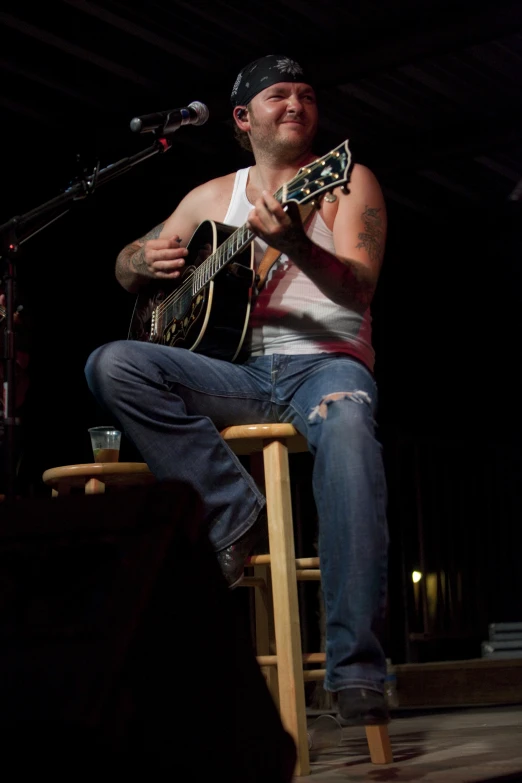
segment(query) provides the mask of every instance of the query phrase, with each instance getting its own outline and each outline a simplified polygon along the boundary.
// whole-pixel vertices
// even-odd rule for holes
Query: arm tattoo
[[[164,221],[151,230],[146,234],[138,241],[142,244],[146,241],[159,238],[164,226]]]
[[[129,262],[138,274],[146,272],[147,267],[144,254],[144,245],[146,241],[159,238],[159,236],[164,226],[163,222],[148,232],[140,239],[133,244],[131,253],[129,257]]]
[[[121,285],[127,290],[135,293],[138,289],[139,285],[138,281],[142,278],[146,279],[150,277],[145,260],[144,249],[144,245],[147,240],[159,238],[162,229],[164,224],[162,223],[147,233],[140,239],[132,242],[124,247],[117,256],[116,263],[116,276]]]
[[[372,261],[378,262],[382,259],[383,251],[383,240],[382,219],[379,213],[382,208],[372,208],[367,205],[362,215],[365,230],[358,234],[359,243],[356,246],[357,249],[365,249]]]

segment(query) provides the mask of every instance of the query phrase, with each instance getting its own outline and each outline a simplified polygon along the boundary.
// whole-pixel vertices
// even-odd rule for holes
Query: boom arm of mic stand
[[[159,153],[166,152],[172,144],[165,138],[158,138],[151,146],[133,156],[124,158],[100,170],[96,169],[90,177],[76,182],[61,194],[23,215],[14,217],[0,227],[1,251],[9,255],[17,252],[17,245],[21,244],[63,215],[67,213],[69,209],[67,205],[74,201],[82,200],[93,193],[97,185],[101,185],[126,172],[139,163]],[[49,215],[53,216],[41,225],[41,219]],[[40,221],[39,226],[34,227]]]

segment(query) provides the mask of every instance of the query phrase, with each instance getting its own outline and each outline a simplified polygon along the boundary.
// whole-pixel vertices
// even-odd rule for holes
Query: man
[[[311,149],[319,120],[315,94],[300,65],[286,57],[269,55],[253,62],[240,72],[232,91],[233,115],[238,132],[249,139],[256,165],[195,187],[182,201],[166,222],[120,251],[116,267],[117,280],[131,293],[152,280],[174,281],[182,273],[188,240],[201,222],[208,219],[235,226],[246,224],[256,237],[258,263],[267,244],[282,253],[255,302],[250,322],[250,357],[242,363],[223,362],[191,351],[136,341],[121,341],[101,347],[90,358],[86,372],[92,392],[117,418],[159,480],[178,478],[191,482],[203,498],[210,538],[229,584],[234,587],[242,577],[244,562],[257,538],[264,513],[264,497],[218,433],[224,426],[265,421],[290,422],[307,437],[314,460],[313,485],[319,520],[319,544],[327,626],[326,689],[337,692],[340,717],[347,724],[381,723],[387,719],[383,690],[386,663],[377,635],[383,616],[386,597],[387,541],[385,485],[380,446],[374,435],[374,414],[377,402],[369,307],[378,279],[384,248],[387,216],[381,190],[370,170],[358,164],[352,170],[349,195],[337,189],[321,205],[305,231],[296,210],[285,210],[272,195],[304,165],[318,158]]]

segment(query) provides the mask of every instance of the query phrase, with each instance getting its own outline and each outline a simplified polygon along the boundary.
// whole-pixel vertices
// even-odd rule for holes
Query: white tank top
[[[363,314],[348,307],[338,305],[323,294],[304,272],[286,257],[282,255],[269,271],[265,285],[254,301],[250,319],[250,355],[282,354],[343,353],[351,355],[360,360],[372,371],[374,367],[374,353],[371,341],[371,316],[369,307]],[[237,170],[231,200],[223,222],[228,225],[239,227],[244,224],[253,206],[247,199],[246,188],[250,168]],[[317,211],[308,227],[307,234],[314,243],[330,252],[334,253],[333,234]],[[266,243],[257,238],[254,243],[256,268],[260,262],[266,249]]]

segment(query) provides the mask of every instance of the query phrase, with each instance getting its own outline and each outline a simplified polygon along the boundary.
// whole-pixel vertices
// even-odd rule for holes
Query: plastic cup
[[[88,429],[90,435],[94,461],[98,463],[113,463],[119,461],[119,457],[121,438],[121,432],[112,426],[99,426]]]

